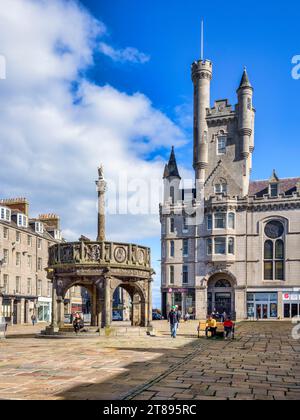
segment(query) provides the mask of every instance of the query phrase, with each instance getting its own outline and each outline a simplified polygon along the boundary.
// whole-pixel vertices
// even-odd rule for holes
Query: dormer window
[[[221,183],[219,183],[215,184],[215,194],[222,194],[226,195],[227,193],[227,183],[223,182]]]
[[[273,197],[277,197],[278,195],[278,185],[277,183],[274,183],[270,184],[270,196]]]
[[[39,222],[35,222],[35,232],[41,234],[45,233],[44,232],[44,228],[43,223]]]
[[[227,138],[226,136],[222,135],[218,137],[217,144],[217,153],[218,155],[222,155],[226,154]]]
[[[55,240],[60,240],[62,239],[62,235],[60,230],[54,230],[53,235]]]
[[[4,221],[11,222],[11,210],[5,207],[0,207],[0,220]]]
[[[17,216],[17,223],[18,227],[20,227],[27,228],[28,226],[28,219],[26,215],[22,214],[19,213]]]

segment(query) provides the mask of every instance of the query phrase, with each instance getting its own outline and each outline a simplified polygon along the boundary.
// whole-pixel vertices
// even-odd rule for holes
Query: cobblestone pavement
[[[180,326],[180,336],[175,341],[167,336],[168,327],[165,321],[154,325],[163,333],[157,337],[121,337],[72,340],[35,339],[32,334],[41,327],[16,327],[10,328],[7,341],[0,341],[0,399],[7,399],[153,399],[185,400],[196,399],[300,399],[300,342],[291,338],[292,324],[287,322],[244,323],[239,326],[235,341],[195,339],[195,322]]]

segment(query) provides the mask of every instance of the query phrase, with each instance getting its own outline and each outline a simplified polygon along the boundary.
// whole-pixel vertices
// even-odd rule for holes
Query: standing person
[[[175,306],[173,306],[168,316],[168,320],[170,323],[171,336],[172,338],[176,338],[178,325],[179,321],[178,313]]]
[[[233,340],[234,336],[234,323],[232,321],[230,317],[228,317],[224,322],[224,337],[226,341],[230,335]]]
[[[190,316],[188,312],[187,312],[185,316],[185,322],[188,322],[190,318]]]
[[[37,321],[36,315],[34,314],[32,314],[31,319],[33,327],[34,325],[35,327],[35,325]]]
[[[216,337],[217,325],[217,320],[210,316],[209,317],[206,323],[206,329],[205,334],[206,332],[206,336],[208,339],[208,332],[211,332],[211,337],[214,338]]]

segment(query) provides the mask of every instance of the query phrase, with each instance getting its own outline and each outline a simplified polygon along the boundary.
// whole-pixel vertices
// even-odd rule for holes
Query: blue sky
[[[154,0],[150,1],[128,0],[101,1],[83,0],[82,3],[105,23],[109,29],[107,40],[117,48],[121,48],[125,45],[132,45],[151,56],[150,61],[143,65],[133,65],[114,63],[108,58],[99,55],[98,60],[101,70],[93,69],[90,75],[100,83],[109,83],[121,90],[132,93],[138,91],[145,93],[153,102],[156,107],[162,110],[172,118],[176,118],[175,108],[184,103],[191,106],[192,96],[192,86],[190,78],[190,65],[200,54],[200,21],[203,16],[205,23],[205,56],[214,62],[214,76],[212,84],[212,99],[229,98],[233,105],[236,101],[236,89],[241,77],[243,66],[247,66],[250,78],[255,90],[254,102],[257,110],[256,129],[256,150],[254,160],[253,179],[269,178],[273,167],[277,169],[280,176],[285,177],[299,175],[299,137],[298,132],[300,81],[293,80],[291,76],[291,60],[294,55],[300,54],[300,39],[299,28],[300,6],[298,1],[290,1],[285,3],[253,1],[246,9],[240,1],[223,2],[217,0],[213,2],[194,0]],[[177,150],[178,160],[185,165],[190,165],[192,154],[190,137],[190,143],[181,150]],[[282,149],[284,143],[284,155]]]
[[[213,60],[212,100],[228,98],[233,106],[236,102],[236,92],[245,64],[254,88],[254,102],[257,112],[253,179],[269,178],[274,167],[280,177],[299,176],[299,137],[298,130],[300,81],[292,78],[292,57],[300,54],[299,20],[300,6],[295,0],[280,4],[270,1],[245,3],[247,10],[241,2],[206,2],[198,0],[112,0],[26,0],[1,0],[0,17],[0,58],[5,58],[7,78],[0,81],[0,194],[3,198],[25,196],[30,200],[30,213],[33,218],[42,213],[59,213],[65,239],[76,240],[82,233],[93,239],[96,235],[96,194],[94,182],[99,164],[104,163],[107,180],[117,182],[126,178],[148,182],[153,179],[160,181],[171,146],[175,144],[178,163],[183,176],[192,178],[192,85],[190,71],[191,63],[200,56],[200,21],[205,20],[205,57]],[[157,189],[149,195],[156,211],[150,215],[107,215],[107,237],[112,240],[140,243],[151,247],[154,268],[157,272],[154,288],[154,304],[160,303],[160,229],[158,212],[159,196]],[[112,187],[107,194],[110,205],[116,201]],[[126,201],[126,193],[121,193],[118,199],[122,204]],[[130,197],[138,200],[138,194],[131,193]]]

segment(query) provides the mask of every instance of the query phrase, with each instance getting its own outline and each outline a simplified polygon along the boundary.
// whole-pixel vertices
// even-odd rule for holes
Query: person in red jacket
[[[234,338],[234,324],[229,316],[224,322],[223,324],[224,326],[224,337],[226,341],[230,335],[233,340]]]

